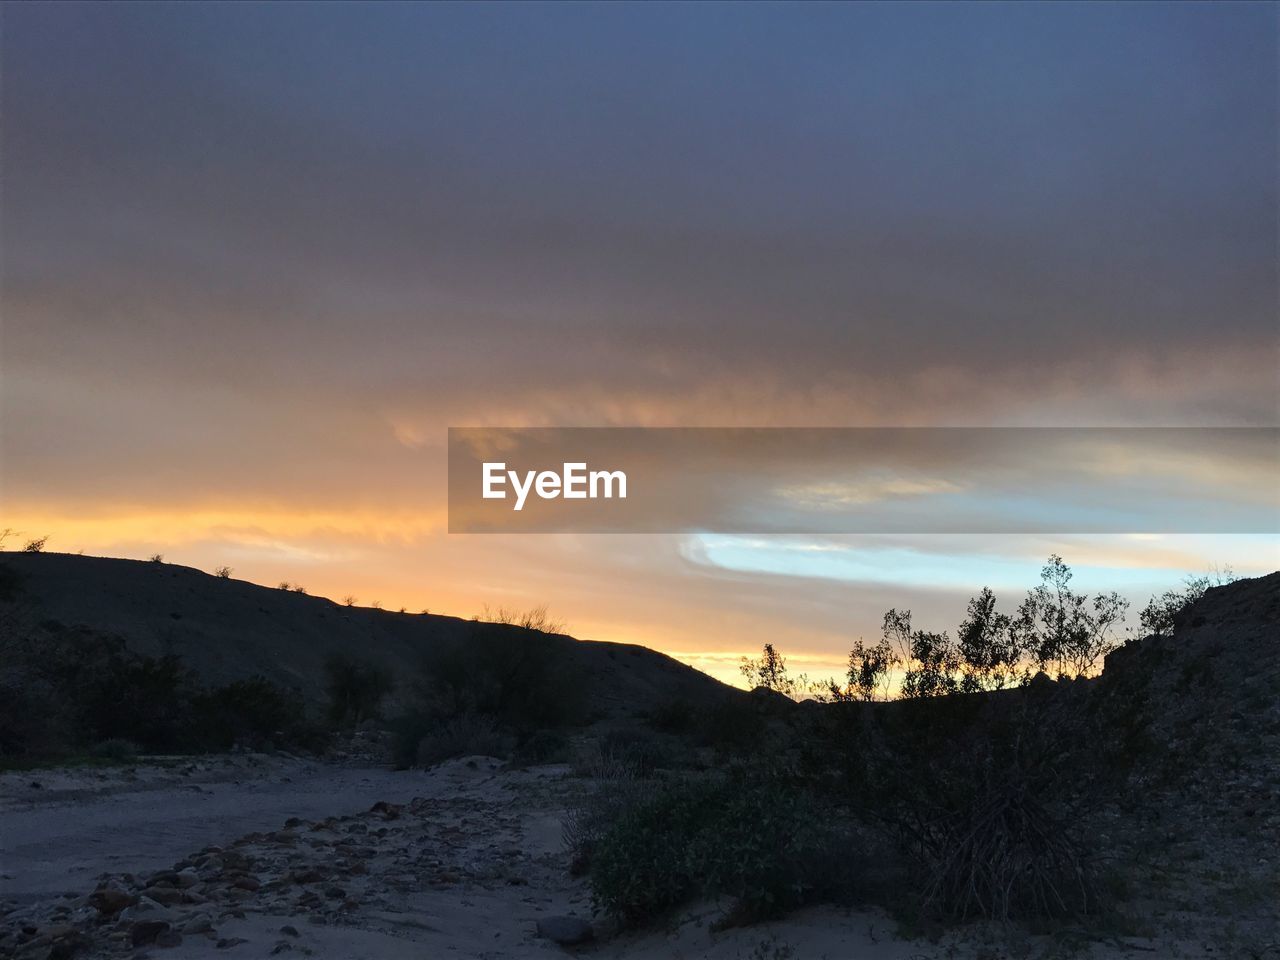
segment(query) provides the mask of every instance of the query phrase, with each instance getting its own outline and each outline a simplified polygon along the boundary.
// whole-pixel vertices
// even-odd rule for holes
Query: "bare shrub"
[[[1072,708],[1041,699],[1032,688],[1016,711],[994,714],[979,699],[955,697],[908,701],[903,709],[878,721],[878,733],[862,739],[850,783],[853,803],[873,822],[879,822],[911,868],[916,905],[932,917],[962,921],[980,918],[994,920],[1075,917],[1095,912],[1094,861],[1088,842],[1088,802],[1097,792],[1071,759],[1088,739],[1083,719]]]
[[[1064,825],[1062,820],[1017,782],[992,785],[976,803],[921,827],[932,878],[923,895],[924,906],[961,921],[976,917],[1005,921],[1013,917],[1063,917],[1091,912],[1093,897],[1090,871],[1084,846]]]
[[[446,721],[419,741],[416,756],[418,766],[429,767],[449,759],[466,756],[488,756],[504,759],[509,756],[514,746],[512,738],[502,732],[494,717],[469,713],[460,715]]]
[[[657,781],[645,775],[633,759],[611,750],[607,745],[595,744],[578,763],[575,771],[589,782],[587,788],[567,810],[563,821],[562,838],[571,859],[570,870],[575,875],[581,875],[589,869],[593,852],[600,840],[625,812],[643,802],[654,793]]]
[[[1203,575],[1186,577],[1180,587],[1152,597],[1139,616],[1143,635],[1172,636],[1175,618],[1191,604],[1198,600],[1212,587],[1222,586],[1233,582],[1237,579],[1229,566],[1221,570],[1214,569]]]
[[[391,692],[393,685],[391,674],[379,664],[360,660],[346,654],[338,653],[327,658],[324,666],[326,677],[326,689],[329,699],[328,712],[329,720],[336,725],[357,725],[365,720],[377,717],[383,700]]]
[[[38,553],[43,552],[50,536],[46,535],[26,542],[23,548],[23,552],[30,553]]]
[[[525,629],[550,634],[563,634],[567,627],[564,621],[552,618],[549,614],[547,604],[542,604],[523,611],[501,605],[493,608],[484,603],[480,613],[471,619],[478,621],[515,626]]]
[[[219,566],[215,571],[215,576],[222,579],[230,579],[233,571],[231,567],[223,565],[225,566]]]

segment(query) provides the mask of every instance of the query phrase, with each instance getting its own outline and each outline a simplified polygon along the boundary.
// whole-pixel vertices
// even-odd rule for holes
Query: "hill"
[[[78,628],[121,638],[132,652],[148,656],[176,655],[207,684],[222,684],[258,675],[296,692],[314,706],[325,701],[325,662],[332,654],[346,654],[381,665],[396,678],[399,697],[407,696],[428,655],[470,644],[482,626],[487,636],[527,636],[528,632],[515,626],[487,625],[443,615],[399,613],[364,607],[347,607],[326,599],[212,575],[176,564],[51,553],[6,553],[0,560],[7,588],[0,596],[0,649],[20,631],[38,637]],[[643,646],[583,640],[561,635],[543,635],[555,661],[578,678],[586,688],[591,715],[597,719],[641,716],[673,699],[712,704],[737,696],[739,692],[684,664]]]

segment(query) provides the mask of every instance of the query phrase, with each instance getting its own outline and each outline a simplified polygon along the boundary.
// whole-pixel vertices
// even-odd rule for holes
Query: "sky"
[[[1251,535],[1109,534],[751,537],[720,533],[448,535],[445,456],[448,426],[1280,426],[1280,332],[1277,328],[1277,7],[1269,4],[119,4],[30,3],[3,8],[0,395],[0,526],[50,537],[48,549],[167,559],[264,583],[300,582],[315,594],[470,616],[483,606],[545,604],[579,636],[646,643],[732,679],[738,655],[773,641],[814,673],[836,668],[854,639],[876,637],[884,609],[909,606],[938,629],[960,621],[966,598],[987,582],[1016,602],[1050,552],[1063,553],[1086,589],[1122,588],[1138,600],[1214,563],[1257,574],[1280,566],[1275,528]]]

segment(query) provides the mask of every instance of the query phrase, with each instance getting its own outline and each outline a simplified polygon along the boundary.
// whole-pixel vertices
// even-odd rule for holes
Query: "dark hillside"
[[[529,636],[518,627],[490,625],[435,614],[403,614],[362,607],[346,607],[325,599],[216,576],[173,564],[48,553],[6,553],[0,559],[8,589],[0,591],[0,650],[21,631],[38,639],[79,627],[124,640],[130,650],[148,656],[176,655],[207,684],[225,683],[257,675],[298,692],[313,706],[324,702],[325,660],[337,652],[382,665],[396,678],[401,696],[418,679],[425,658],[473,642],[477,634]],[[582,680],[592,716],[615,718],[645,714],[672,698],[711,703],[735,696],[733,689],[662,654],[637,645],[612,644],[552,635],[541,639],[550,658]]]

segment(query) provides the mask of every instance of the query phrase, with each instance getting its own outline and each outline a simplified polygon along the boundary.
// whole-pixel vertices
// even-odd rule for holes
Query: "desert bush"
[[[418,766],[429,767],[446,760],[464,756],[488,756],[504,759],[509,756],[514,747],[514,739],[502,731],[494,717],[477,714],[463,714],[445,721],[419,741],[416,750],[415,759]]]
[[[517,745],[512,757],[514,763],[524,766],[568,762],[572,757],[572,745],[570,740],[563,732],[555,730],[542,730],[534,732]]]
[[[596,907],[628,925],[640,925],[697,896],[727,896],[735,904],[724,923],[747,922],[780,915],[799,905],[827,884],[825,819],[804,792],[782,780],[768,777],[668,781],[624,809],[594,844],[591,862],[591,883]]]
[[[372,662],[359,660],[347,654],[340,653],[329,656],[325,663],[326,689],[329,700],[328,711],[329,721],[340,726],[352,726],[378,716],[382,702],[393,688],[392,676],[384,667]]]
[[[1180,587],[1152,597],[1139,616],[1140,624],[1143,635],[1172,636],[1175,618],[1191,604],[1198,600],[1212,587],[1229,584],[1236,579],[1231,569],[1228,567],[1222,570],[1213,570],[1203,575],[1186,577]]]
[[[70,701],[78,706],[84,736],[91,741],[122,739],[136,743],[149,753],[176,752],[190,745],[192,729],[190,705],[195,684],[176,656],[152,657],[130,655],[121,649],[99,659],[96,669],[80,672],[74,681],[79,694]]]
[[[231,576],[233,571],[231,567],[224,565],[216,568],[215,572],[215,576],[222,579],[229,579]]]
[[[1076,761],[1089,743],[1084,716],[1061,698],[1032,688],[1012,694],[1018,701],[993,708],[984,698],[953,697],[902,702],[876,721],[873,731],[861,731],[855,750],[831,753],[833,763],[850,762],[847,799],[869,822],[878,823],[911,867],[916,906],[928,917],[951,920],[982,918],[1001,920],[1083,915],[1093,911],[1094,861],[1087,843],[1085,798],[1100,799],[1095,785]]]
[[[439,736],[455,718],[471,725],[477,716],[492,719],[504,741],[503,756],[530,747],[536,738],[544,738],[583,721],[586,715],[585,687],[579,671],[564,640],[538,632],[494,624],[476,623],[466,641],[441,645],[428,653],[416,689],[416,704],[392,721],[394,763],[402,768],[418,763],[418,745],[426,738]]]
[[[999,689],[1015,685],[1027,677],[1022,667],[1023,653],[1020,632],[1015,626],[1011,617],[998,611],[994,594],[989,588],[984,587],[978,596],[970,599],[966,617],[958,629],[958,650],[962,675],[959,682],[959,691],[966,692]]]
[[[911,610],[890,609],[883,617],[881,650],[897,652],[889,654],[893,660],[904,667],[901,695],[907,698],[939,696],[955,692],[958,688],[959,652],[948,634],[913,629]]]
[[[575,774],[588,780],[587,790],[566,810],[562,830],[563,841],[570,854],[570,870],[573,875],[580,875],[589,869],[596,845],[623,814],[649,796],[655,788],[654,782],[645,778],[623,758],[604,752],[595,742],[575,764]]]
[[[860,639],[852,648],[849,656],[847,674],[847,692],[854,698],[865,702],[888,699],[891,672],[899,663],[899,658],[894,654],[886,636],[873,647],[866,647]],[[831,700],[840,700],[839,691],[832,691]]]
[[[566,629],[566,622],[550,617],[547,604],[542,604],[523,611],[501,605],[493,608],[484,603],[480,613],[474,616],[472,620],[496,624],[516,626],[528,630],[550,634],[563,634]]]
[[[238,745],[259,748],[268,743],[307,743],[314,740],[318,733],[307,723],[304,706],[299,696],[261,677],[251,677],[198,693],[193,700],[193,727],[191,738],[193,744],[204,750],[223,751]]]
[[[164,563],[164,557],[162,553],[157,553],[149,556],[149,561],[158,564]]]
[[[638,777],[647,777],[662,769],[670,769],[681,764],[670,741],[650,731],[632,728],[617,728],[607,732],[600,738],[597,748],[602,758],[606,758],[631,770]]]
[[[466,642],[440,647],[429,656],[423,674],[423,698],[428,710],[443,718],[476,713],[492,717],[522,740],[540,730],[558,728],[582,722],[586,712],[585,689],[566,643],[544,633],[488,624],[476,624]]]
[[[665,699],[655,707],[648,717],[649,724],[657,730],[675,734],[689,733],[695,729],[697,724],[697,711],[694,705],[689,699],[677,696]]]
[[[923,905],[960,921],[978,917],[1000,920],[1084,915],[1093,910],[1092,871],[1083,842],[1068,828],[1068,824],[1017,777],[1002,783],[989,783],[968,806],[953,810],[921,829],[920,839],[930,878],[923,892]]]
[[[1129,604],[1113,592],[1092,597],[1075,593],[1069,585],[1074,574],[1060,556],[1051,555],[1042,570],[1041,584],[1029,592],[1019,610],[1015,625],[1021,644],[1034,658],[1039,669],[1053,676],[1076,678],[1092,674],[1103,659],[1119,645],[1113,634],[1122,623]]]
[[[741,657],[739,670],[750,689],[763,688],[794,698],[798,692],[797,680],[789,676],[785,658],[780,654],[772,643],[765,643],[760,658]]]
[[[35,538],[28,541],[24,544],[23,552],[32,553],[42,553],[50,536],[46,535],[41,537]]]
[[[744,698],[734,698],[724,700],[711,706],[702,714],[698,726],[699,739],[705,745],[724,755],[735,756],[750,754],[757,750],[765,733],[766,723],[765,718],[755,704]]]
[[[0,698],[0,749],[12,757],[41,758],[83,751],[106,741],[128,741],[147,753],[198,752],[227,749],[237,743],[288,742],[311,748],[321,745],[298,697],[260,677],[211,688],[201,684],[176,656],[151,657],[129,652],[122,638],[81,629],[68,630],[47,622],[48,635],[19,637],[6,647],[5,682],[23,693],[19,698]]]
[[[418,745],[441,723],[441,717],[421,704],[390,718],[388,722],[391,732],[391,761],[394,769],[403,770],[413,767],[417,760]]]
[[[0,767],[33,759],[50,759],[72,753],[76,741],[75,717],[52,697],[47,687],[23,672],[7,670],[4,679],[0,681]]]

